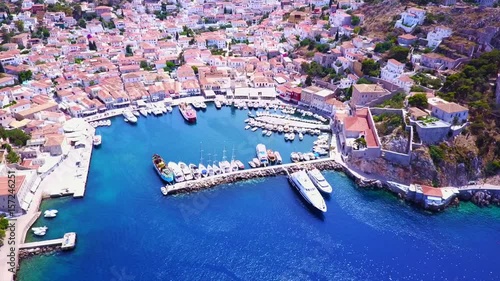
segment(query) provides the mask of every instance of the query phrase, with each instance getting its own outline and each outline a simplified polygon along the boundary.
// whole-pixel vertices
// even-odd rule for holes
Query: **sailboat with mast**
[[[203,151],[200,147],[200,162],[198,166],[199,171],[202,177],[207,177],[208,175],[208,171],[206,167],[204,166],[203,161]]]
[[[239,166],[237,162],[237,160],[235,160],[235,154],[234,145],[232,150],[231,165],[231,171],[234,172],[239,170]]]
[[[230,173],[231,171],[231,165],[226,159],[226,152],[225,145],[223,151],[222,161],[219,162],[219,166],[222,171],[222,173]]]
[[[207,168],[208,176],[213,176],[215,173],[213,168],[210,164],[211,155],[209,152],[208,156],[208,160],[207,164],[208,162]]]
[[[222,173],[222,171],[216,163],[217,154],[216,154],[214,150],[214,156],[212,164],[212,167],[214,171],[214,175],[215,174],[217,175]]]

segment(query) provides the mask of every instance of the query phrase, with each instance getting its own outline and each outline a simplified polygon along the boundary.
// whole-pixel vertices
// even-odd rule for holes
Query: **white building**
[[[381,79],[387,81],[392,82],[399,78],[400,76],[403,72],[404,68],[404,64],[394,59],[389,59],[387,63],[381,70]]]
[[[427,38],[428,44],[426,45],[430,48],[435,48],[439,46],[443,39],[448,37],[451,36],[452,32],[451,28],[441,26],[440,27],[436,27],[435,30],[432,31],[427,34]]]
[[[456,123],[461,124],[467,121],[468,117],[468,109],[456,103],[452,102],[448,102],[440,98],[433,98],[428,100],[432,115],[448,123],[452,124]]]
[[[422,24],[423,23],[425,19],[426,11],[422,9],[412,7],[405,11],[401,14],[401,19],[398,20],[395,25],[395,28],[401,28],[407,32],[407,33],[411,33],[415,28],[418,24]]]
[[[18,215],[25,213],[28,209],[32,201],[34,195],[31,191],[31,189],[36,188],[39,182],[37,181],[38,177],[34,171],[14,171],[13,175],[15,175],[15,181],[12,185],[13,189],[9,188],[10,181],[9,175],[0,176],[0,213],[4,213]],[[15,195],[14,199],[11,195],[11,189]],[[14,204],[13,209],[11,204],[13,198]]]

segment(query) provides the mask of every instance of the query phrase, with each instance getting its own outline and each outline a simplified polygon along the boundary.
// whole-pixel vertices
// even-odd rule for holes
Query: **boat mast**
[[[203,164],[203,153],[202,144],[200,141],[200,164]]]
[[[226,161],[226,151],[225,146],[224,144],[223,153],[222,161]]]
[[[214,149],[214,156],[213,161],[213,165],[216,165],[216,161],[217,155]]]
[[[235,159],[235,152],[234,154],[235,151],[234,146],[233,144],[232,155],[232,161],[236,160]]]

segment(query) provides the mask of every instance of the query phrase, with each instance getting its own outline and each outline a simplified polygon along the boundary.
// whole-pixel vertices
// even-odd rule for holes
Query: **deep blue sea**
[[[97,280],[124,281],[155,280],[500,280],[500,208],[478,208],[471,204],[463,204],[439,214],[426,213],[406,204],[387,192],[360,190],[343,173],[327,172],[326,177],[334,187],[334,193],[327,199],[328,211],[323,217],[313,213],[282,176],[221,186],[197,193],[163,197],[159,189],[162,183],[151,165],[151,154],[158,153],[168,160],[199,163],[201,146],[207,159],[209,151],[220,159],[225,145],[229,159],[234,145],[236,157],[245,163],[253,157],[256,144],[261,142],[272,149],[279,150],[287,162],[291,151],[309,151],[315,138],[307,135],[302,142],[285,143],[282,134],[264,138],[260,132],[244,131],[246,111],[236,111],[226,108],[219,110],[210,105],[206,112],[199,112],[197,125],[186,124],[177,110],[163,117],[140,117],[137,125],[126,124],[121,117],[115,118],[111,127],[97,129],[103,137],[102,147],[94,150],[85,199],[62,198],[44,201],[42,211],[53,208],[60,211],[55,220],[39,219],[35,226],[47,225],[50,229],[44,239],[61,237],[65,232],[77,231],[78,241],[75,251],[31,258],[21,264],[19,280],[29,281],[38,280],[62,281]],[[38,239],[30,236],[29,241]]]

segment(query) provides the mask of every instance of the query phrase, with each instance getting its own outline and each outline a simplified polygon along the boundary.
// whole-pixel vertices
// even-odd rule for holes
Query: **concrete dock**
[[[212,187],[222,184],[226,184],[249,179],[274,176],[279,175],[283,175],[303,169],[308,169],[317,168],[320,170],[343,170],[342,166],[330,158],[324,158],[315,160],[293,163],[276,165],[272,165],[265,167],[243,170],[201,178],[195,180],[187,181],[166,186],[169,194],[193,192]]]
[[[51,246],[59,246],[64,250],[74,249],[76,242],[76,233],[74,232],[69,232],[71,233],[66,233],[62,238],[49,240],[33,242],[25,243],[19,245],[19,250],[26,249],[30,249],[46,247]]]

